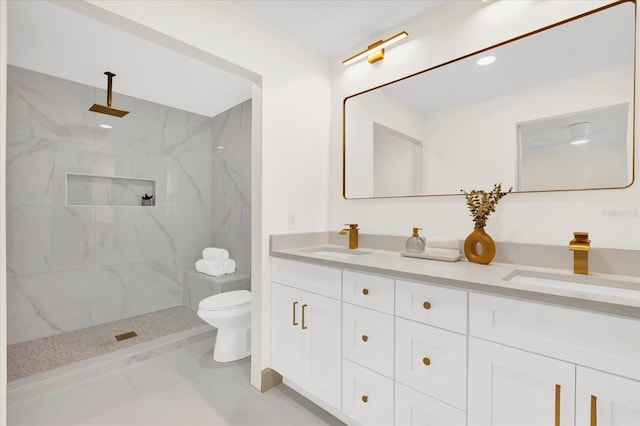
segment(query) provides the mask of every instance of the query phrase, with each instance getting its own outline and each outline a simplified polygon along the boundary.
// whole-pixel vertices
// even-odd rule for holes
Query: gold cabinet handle
[[[293,304],[293,308],[292,306],[293,311],[292,315],[293,319],[293,323],[292,321],[293,326],[297,326],[298,324],[296,321],[296,306],[299,302],[298,301],[294,301]]]
[[[366,335],[362,335],[362,341],[367,342],[368,340],[368,336]]]
[[[308,305],[307,304],[303,304],[302,307],[302,329],[306,329],[308,328],[305,324],[305,309]]]
[[[367,295],[369,294],[369,290],[367,288],[363,288],[362,293],[364,294],[362,295]]]
[[[425,366],[429,366],[431,363],[430,358],[426,357],[423,358],[423,363]]]
[[[426,301],[423,304],[423,306],[425,310],[429,310],[431,307],[431,306],[430,302]]]
[[[561,389],[561,385],[557,384],[555,386],[555,426],[560,426],[560,403]]]
[[[361,400],[362,398],[363,403],[367,403],[368,401],[368,396],[366,395],[362,395]]]
[[[590,424],[590,426],[597,426],[597,398],[595,395],[591,395]]]

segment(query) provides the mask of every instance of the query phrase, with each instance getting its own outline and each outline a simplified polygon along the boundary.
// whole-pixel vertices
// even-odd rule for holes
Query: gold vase
[[[482,264],[489,264],[493,259],[495,257],[496,249],[495,243],[491,237],[485,232],[484,227],[476,227],[472,233],[467,236],[464,243],[464,251],[465,255],[470,262]]]

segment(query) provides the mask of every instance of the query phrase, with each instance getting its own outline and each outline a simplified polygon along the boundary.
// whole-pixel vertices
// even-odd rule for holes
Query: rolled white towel
[[[439,237],[426,237],[426,247],[434,248],[451,249],[459,250],[459,244],[457,239],[452,237]]]
[[[227,274],[234,273],[236,270],[236,261],[232,259],[228,259],[223,262],[224,273]]]
[[[201,259],[196,262],[195,267],[197,271],[208,275],[215,276],[220,276],[224,274],[224,267],[222,262],[217,262],[207,259]]]
[[[202,254],[203,259],[215,261],[222,262],[229,259],[229,253],[226,249],[210,247],[206,247],[208,248],[203,249]]]

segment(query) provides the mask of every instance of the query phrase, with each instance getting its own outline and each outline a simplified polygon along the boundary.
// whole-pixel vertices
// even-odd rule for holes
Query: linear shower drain
[[[134,331],[130,331],[122,334],[116,335],[115,338],[118,341],[120,341],[131,338],[136,337],[137,335]]]

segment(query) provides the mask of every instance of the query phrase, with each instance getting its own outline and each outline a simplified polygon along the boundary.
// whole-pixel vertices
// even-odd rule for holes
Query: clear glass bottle
[[[424,252],[425,248],[425,240],[421,237],[419,235],[418,231],[423,228],[413,227],[413,235],[407,240],[406,245],[406,251],[414,253],[420,253]]]

